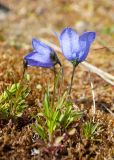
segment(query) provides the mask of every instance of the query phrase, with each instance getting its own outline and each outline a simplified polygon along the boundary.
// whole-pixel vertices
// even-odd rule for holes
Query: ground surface
[[[113,1],[99,0],[94,1],[72,0],[67,1],[63,0],[54,0],[56,1],[48,0],[32,0],[34,1],[26,0],[1,0],[0,3],[9,8],[9,10],[7,9],[0,8],[0,94],[8,85],[19,81],[22,75],[22,59],[31,49],[31,39],[34,37],[38,39],[42,38],[58,45],[59,44],[53,34],[53,30],[60,32],[63,27],[70,26],[78,30],[79,32],[87,30],[97,31],[97,38],[92,46],[90,53],[87,59],[88,62],[113,75],[114,73],[114,49],[110,49],[114,44],[114,17],[113,15],[114,5]],[[30,80],[29,84],[31,88],[31,92],[27,100],[29,106],[21,117],[14,122],[0,119],[0,160],[36,159],[72,159],[81,160],[85,159],[112,160],[114,159],[114,117],[104,108],[109,108],[113,113],[114,109],[114,87],[106,82],[95,74],[91,75],[94,83],[96,99],[96,108],[97,110],[96,121],[102,123],[102,132],[98,135],[99,141],[91,142],[83,141],[83,145],[80,141],[81,137],[81,121],[79,125],[75,124],[76,128],[76,132],[64,142],[61,149],[56,147],[50,148],[41,140],[36,136],[30,126],[34,121],[31,117],[32,112],[36,113],[36,111],[42,104],[43,93],[41,89],[36,89],[36,86],[40,85],[44,87],[46,86],[48,81],[53,82],[52,73],[49,69],[33,68],[29,68],[27,72],[30,74]],[[74,79],[72,97],[74,104],[81,109],[86,111],[85,119],[92,119],[92,113],[91,106],[93,105],[88,70],[81,65],[77,68],[77,72]],[[58,54],[65,66],[65,73],[64,71],[65,80],[63,90],[69,85],[70,78],[69,77],[72,70],[72,67],[68,61],[67,62],[59,52]],[[104,46],[109,48],[105,49],[94,50],[95,48],[99,48]],[[34,155],[32,154],[35,147],[39,152]]]

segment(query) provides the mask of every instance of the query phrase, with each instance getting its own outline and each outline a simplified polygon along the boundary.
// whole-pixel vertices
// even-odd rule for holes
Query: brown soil
[[[31,39],[34,37],[38,39],[43,38],[55,44],[59,45],[56,39],[53,35],[53,31],[58,31],[60,32],[63,27],[70,26],[77,29],[79,31],[89,30],[96,31],[97,35],[96,40],[92,46],[90,53],[87,59],[88,62],[109,73],[113,74],[114,68],[114,52],[109,49],[103,49],[95,50],[93,49],[102,47],[101,41],[105,42],[106,46],[114,47],[114,27],[113,25],[114,21],[113,12],[114,8],[113,1],[99,0],[94,1],[72,0],[67,1],[63,0],[58,0],[54,1],[50,0],[24,0],[20,1],[14,0],[1,0],[0,3],[9,8],[8,12],[2,10],[3,14],[0,14],[0,94],[9,85],[20,80],[22,76],[22,70],[23,56],[27,54],[31,49]],[[65,140],[58,146],[50,146],[42,141],[36,133],[31,128],[30,124],[34,123],[34,119],[32,118],[31,113],[37,113],[38,108],[42,106],[43,95],[44,91],[36,89],[36,86],[40,84],[44,89],[47,85],[48,80],[53,84],[53,72],[48,69],[37,68],[33,67],[28,68],[27,73],[30,73],[30,79],[29,86],[31,90],[30,94],[27,99],[28,106],[21,117],[16,120],[6,120],[0,119],[0,160],[39,160],[58,159],[67,160],[73,159],[76,160],[105,160],[103,159],[114,160],[114,117],[105,109],[107,108],[114,112],[114,87],[109,84],[95,74],[91,74],[95,89],[96,101],[96,116],[95,121],[101,123],[101,131],[97,136],[98,141],[87,141],[83,136],[82,129],[84,121],[92,119],[92,111],[91,109],[93,104],[88,70],[80,64],[77,69],[73,84],[72,99],[75,107],[79,107],[85,113],[81,120],[74,123],[70,127],[76,129],[75,133],[69,137],[67,131],[61,134],[65,134]],[[70,79],[69,77],[72,70],[72,67],[68,61],[59,53],[58,54],[65,67],[63,91],[69,85]],[[106,32],[106,27],[109,28],[113,27],[113,30]],[[35,149],[39,152],[33,155]],[[56,135],[60,137],[60,134]]]

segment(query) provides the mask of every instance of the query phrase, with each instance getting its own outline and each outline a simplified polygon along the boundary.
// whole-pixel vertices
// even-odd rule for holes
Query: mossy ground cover
[[[91,130],[88,129],[90,137],[86,133],[87,126],[89,129],[89,122],[92,122],[93,116],[92,110],[93,102],[90,81],[90,74],[87,68],[82,65],[79,65],[76,70],[71,95],[72,105],[73,109],[83,111],[83,115],[73,123],[71,123],[67,129],[62,128],[62,126],[54,132],[53,138],[53,142],[51,145],[40,137],[31,126],[35,123],[35,117],[33,116],[41,112],[43,105],[44,94],[47,87],[48,81],[50,84],[50,94],[53,95],[53,85],[54,75],[53,70],[33,67],[28,68],[26,73],[28,74],[27,80],[23,82],[22,87],[28,86],[29,94],[24,99],[27,105],[21,115],[14,118],[15,117],[4,118],[0,115],[0,160],[11,159],[43,159],[47,160],[54,159],[70,159],[83,160],[96,159],[100,160],[105,159],[110,160],[114,160],[114,116],[106,109],[108,108],[113,114],[114,110],[114,87],[94,73],[91,73],[91,77],[94,85],[95,98],[96,104],[96,111],[95,122],[91,125],[99,124],[93,135]],[[87,61],[99,68],[113,75],[114,67],[114,54],[113,50],[114,44],[113,22],[114,24],[113,13],[113,7],[112,3],[104,0],[100,1],[66,1],[62,0],[54,1],[34,1],[24,0],[17,3],[15,0],[11,0],[0,2],[10,9],[5,15],[1,20],[0,25],[0,95],[9,87],[13,84],[19,83],[22,79],[23,67],[23,56],[27,54],[31,49],[31,39],[34,37],[38,39],[43,38],[50,42],[54,43],[58,46],[59,44],[53,34],[53,30],[60,32],[63,27],[69,26],[73,27],[79,31],[90,30],[96,31],[97,37],[90,51]],[[62,54],[58,53],[58,55],[61,59],[64,65],[64,82],[61,91],[63,93],[69,85],[72,68],[71,64],[64,58]],[[14,102],[15,98],[13,95],[12,101]],[[21,104],[16,101],[16,105]],[[104,47],[104,49],[95,49]],[[59,97],[56,95],[55,100]],[[18,93],[17,97],[21,95]]]

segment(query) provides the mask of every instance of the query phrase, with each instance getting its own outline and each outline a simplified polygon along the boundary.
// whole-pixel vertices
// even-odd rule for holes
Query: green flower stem
[[[74,65],[73,64],[73,69],[72,74],[71,81],[68,93],[70,96],[71,93],[73,81],[75,70],[76,66]]]
[[[60,93],[59,91],[59,97],[63,96],[62,95],[63,84],[64,82],[63,78],[64,70],[62,65],[61,68],[61,81],[59,89]]]
[[[54,68],[54,85],[53,96],[52,103],[52,107],[54,107],[55,96],[56,92],[56,68],[54,66],[53,70]]]
[[[57,72],[55,67],[53,68],[54,74],[54,87],[53,94],[52,105],[54,108],[54,103],[56,91],[57,87],[59,83],[59,81],[61,74],[61,70],[63,75],[63,69],[62,65],[58,73]],[[58,93],[60,93],[62,92],[58,89]],[[63,84],[63,80],[62,78],[62,82]],[[60,91],[60,92],[59,92],[59,91]]]
[[[68,93],[70,96],[71,92],[73,83],[74,74],[75,72],[75,68],[78,66],[79,62],[77,60],[77,59],[73,61],[71,61],[73,65],[73,69],[71,79],[71,81]]]
[[[22,79],[24,79],[24,77],[27,67],[27,63],[24,59],[23,64],[23,68]]]

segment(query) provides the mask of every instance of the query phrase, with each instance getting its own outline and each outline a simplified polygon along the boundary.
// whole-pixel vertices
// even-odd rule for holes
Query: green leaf
[[[1,117],[4,118],[2,117],[7,117],[7,119],[10,118],[16,118],[22,115],[22,114],[24,110],[27,106],[26,100],[25,99],[28,95],[30,91],[27,86],[23,86],[23,85],[19,83],[15,83],[11,85],[6,88],[6,90],[4,90],[4,91],[0,96],[0,109]],[[3,106],[5,106],[4,110],[3,107]]]
[[[46,139],[46,135],[45,131],[41,125],[37,124],[37,126],[35,125],[31,125],[31,126],[40,136],[44,141]]]
[[[97,131],[99,124],[99,123],[94,124],[94,123],[88,121],[88,123],[87,121],[84,125],[83,131],[84,135],[87,139],[89,139],[93,138],[94,135]]]
[[[44,114],[47,118],[48,116],[49,118],[50,110],[49,97],[47,93],[46,93],[44,97],[44,105],[43,103],[44,109]]]

